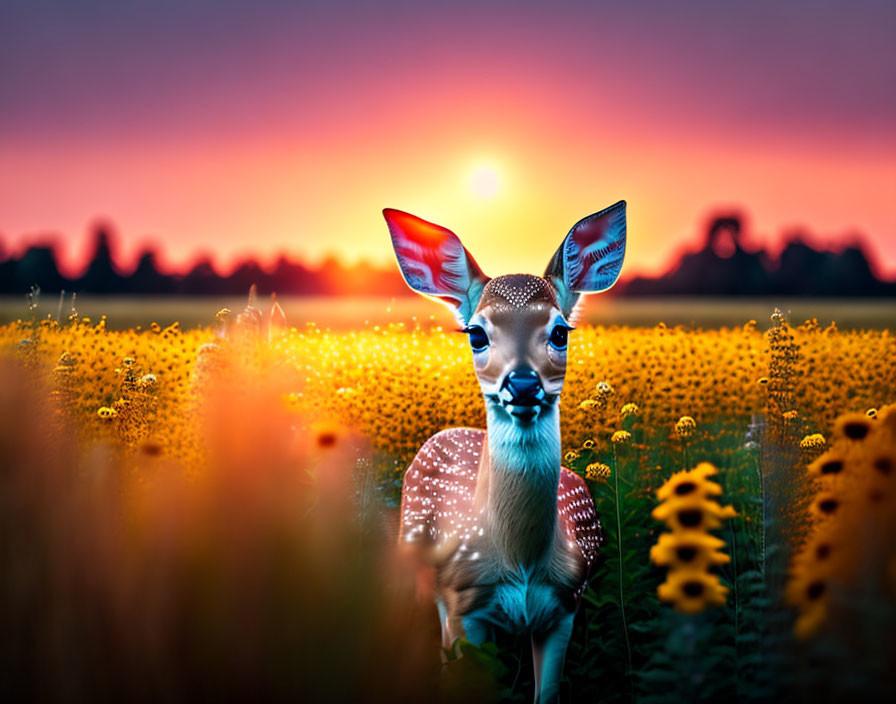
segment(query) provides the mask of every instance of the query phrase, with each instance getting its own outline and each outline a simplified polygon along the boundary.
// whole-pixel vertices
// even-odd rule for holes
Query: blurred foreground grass
[[[450,699],[457,687],[470,702],[491,694],[524,702],[532,689],[524,643],[502,640],[500,648],[468,649],[437,684],[438,638],[433,606],[414,604],[407,569],[391,554],[392,526],[404,468],[426,438],[444,427],[485,423],[464,337],[435,325],[423,329],[402,324],[333,333],[316,326],[287,327],[284,320],[249,308],[238,316],[224,311],[210,327],[185,330],[178,324],[116,331],[82,312],[61,324],[35,318],[0,327],[0,534],[4,580],[2,619],[2,686],[11,696],[53,700],[318,699],[330,701]],[[868,699],[892,690],[892,600],[868,591],[860,600],[868,613],[846,607],[858,594],[845,581],[822,612],[797,589],[799,612],[784,603],[785,585],[829,578],[804,552],[818,538],[817,481],[805,470],[826,448],[841,414],[873,412],[893,400],[896,383],[896,341],[888,330],[846,331],[811,321],[793,328],[777,313],[770,324],[708,329],[583,326],[572,334],[561,421],[567,465],[588,478],[608,534],[604,561],[585,597],[568,657],[566,694],[573,701],[713,701],[733,691],[737,698],[860,696]],[[725,500],[738,512],[722,535],[733,561],[717,571],[730,596],[724,607],[691,616],[675,613],[656,599],[662,573],[647,560],[660,528],[651,517],[656,489],[674,473],[705,460],[718,466]],[[877,546],[873,564],[887,567],[891,548],[849,522],[842,531],[860,546]],[[793,639],[796,618],[829,628],[808,644]],[[893,535],[889,512],[875,533]],[[792,555],[805,567],[791,577]],[[839,678],[834,662],[852,674]]]

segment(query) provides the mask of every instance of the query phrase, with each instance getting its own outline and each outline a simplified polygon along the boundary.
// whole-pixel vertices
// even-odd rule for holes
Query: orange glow
[[[628,201],[629,237],[624,276],[660,273],[680,250],[697,244],[707,212],[733,206],[750,216],[750,241],[775,248],[785,230],[803,226],[821,242],[861,232],[880,261],[879,273],[896,277],[896,159],[892,139],[848,126],[768,127],[779,106],[766,103],[762,130],[754,125],[754,115],[731,112],[715,119],[716,94],[653,84],[651,91],[627,77],[650,76],[648,57],[632,51],[618,78],[606,64],[547,65],[507,47],[506,55],[485,42],[468,56],[426,54],[415,64],[406,57],[387,63],[355,66],[357,84],[317,86],[315,111],[307,112],[288,89],[265,93],[263,109],[240,124],[188,112],[181,130],[172,122],[157,130],[125,124],[115,131],[24,134],[0,141],[0,235],[13,248],[43,232],[63,234],[63,254],[71,264],[82,259],[87,226],[99,215],[113,220],[123,238],[125,261],[147,237],[160,243],[171,266],[183,266],[198,250],[210,251],[223,266],[250,251],[265,260],[281,250],[316,262],[331,253],[350,263],[363,258],[381,266],[395,264],[381,210],[392,206],[455,231],[488,275],[519,271],[539,274],[569,228],[581,218],[621,199]],[[471,187],[471,174],[483,166],[494,171],[487,184]],[[542,37],[537,21],[520,36]],[[593,96],[582,88],[614,81]],[[500,163],[481,162],[483,155],[495,155]],[[651,35],[638,45],[646,53]],[[719,79],[719,90],[734,90]],[[226,96],[239,89],[224,86]]]

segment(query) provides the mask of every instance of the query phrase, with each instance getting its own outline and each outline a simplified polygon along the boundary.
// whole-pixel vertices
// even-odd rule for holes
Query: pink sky
[[[896,47],[896,12],[892,3],[635,3],[457,3],[435,7],[407,2],[300,4],[271,1],[253,4],[156,2],[134,10],[111,2],[86,3],[87,10],[35,0],[0,25],[0,230],[9,249],[55,233],[72,262],[82,255],[89,225],[99,216],[116,224],[126,257],[148,240],[160,245],[172,265],[183,265],[201,250],[225,263],[248,253],[268,259],[283,250],[315,260],[329,253],[386,264],[392,257],[381,208],[404,209],[457,231],[487,273],[540,272],[572,223],[622,198],[630,203],[626,273],[660,271],[677,252],[697,244],[709,212],[737,208],[747,213],[751,241],[776,248],[783,233],[802,227],[824,243],[860,234],[879,259],[880,273],[896,277]],[[492,198],[476,194],[470,180],[479,168],[492,169],[500,185]]]

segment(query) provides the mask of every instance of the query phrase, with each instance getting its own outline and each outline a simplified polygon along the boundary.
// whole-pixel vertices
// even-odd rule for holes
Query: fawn
[[[606,290],[616,282],[623,262],[626,236],[625,203],[621,201],[576,223],[552,258],[543,277],[523,274],[486,277],[454,232],[392,208],[383,210],[403,277],[412,290],[450,305],[470,341],[474,369],[482,390],[487,414],[487,429],[454,428],[438,432],[423,445],[404,476],[399,541],[420,558],[421,564],[435,566],[435,598],[441,624],[443,648],[451,648],[459,636],[477,645],[493,638],[494,628],[531,635],[537,703],[557,700],[561,672],[575,613],[603,538],[601,525],[587,487],[580,477],[562,466],[558,403],[565,376],[568,338],[582,294]]]

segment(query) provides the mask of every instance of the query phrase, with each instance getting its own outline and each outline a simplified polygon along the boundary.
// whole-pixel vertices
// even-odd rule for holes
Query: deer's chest
[[[495,585],[492,590],[491,597],[486,606],[486,613],[497,618],[515,630],[542,630],[552,624],[562,610],[562,601],[560,597],[560,585],[555,584],[524,574],[517,579],[508,579]]]
[[[564,561],[555,559],[551,550],[539,561],[531,565],[512,568],[501,567],[497,561],[488,560],[491,556],[473,551],[458,559],[456,569],[443,572],[445,590],[448,602],[456,606],[452,610],[466,622],[472,619],[490,624],[504,630],[517,632],[547,628],[570,609],[572,590],[569,583],[571,576],[555,568]]]

